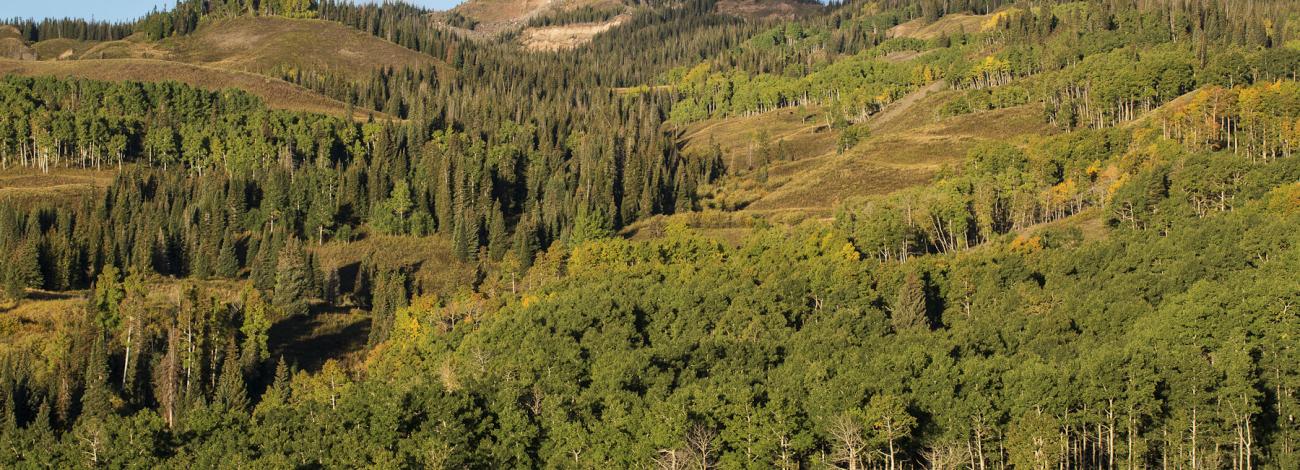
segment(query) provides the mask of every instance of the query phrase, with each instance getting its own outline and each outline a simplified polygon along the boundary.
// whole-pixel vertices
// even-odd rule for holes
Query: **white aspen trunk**
[[[129,368],[131,353],[131,347],[134,325],[130,324],[127,331],[123,370],[122,373],[122,386],[125,392],[127,385],[127,378],[129,374]]]

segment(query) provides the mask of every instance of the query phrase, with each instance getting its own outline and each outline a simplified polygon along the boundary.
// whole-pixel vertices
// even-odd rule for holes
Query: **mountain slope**
[[[421,68],[441,64],[437,59],[402,47],[361,31],[330,21],[273,17],[240,17],[217,20],[206,24],[191,34],[151,42],[138,35],[117,41],[96,42],[55,39],[38,42],[32,46],[43,59],[98,59],[137,58],[160,59],[256,73],[269,73],[291,70],[326,72],[357,80],[368,79],[371,72],[380,68]]]
[[[25,45],[11,28],[0,41],[0,58],[20,59],[0,62],[0,73],[70,76],[102,80],[177,81],[208,89],[239,88],[261,97],[273,108],[343,115],[348,111],[345,103],[277,78],[304,72],[325,75],[356,83],[368,82],[376,70],[437,67],[443,71],[449,70],[441,61],[338,23],[329,21],[275,17],[238,17],[211,21],[190,34],[150,42],[141,33],[116,41],[91,41],[57,38]],[[375,112],[360,110],[353,117],[364,119]]]
[[[222,68],[262,73],[288,69],[327,72],[358,80],[367,79],[372,71],[381,68],[421,68],[440,64],[433,57],[410,50],[379,38],[334,22],[273,17],[242,17],[217,21],[202,27],[193,34],[159,43],[173,60]]]
[[[348,107],[343,103],[285,81],[256,74],[169,61],[150,59],[94,59],[70,61],[21,61],[0,59],[0,75],[77,77],[87,79],[111,81],[133,81],[152,82],[175,81],[210,90],[237,88],[259,97],[271,108],[289,110],[312,112],[341,116],[346,115]],[[354,111],[354,119],[365,119],[374,112]]]

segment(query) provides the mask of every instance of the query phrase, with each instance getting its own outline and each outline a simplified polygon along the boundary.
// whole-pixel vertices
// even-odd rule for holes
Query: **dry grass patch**
[[[0,58],[43,59],[16,64],[9,61],[0,63],[0,74],[75,76],[99,80],[176,81],[211,90],[240,88],[260,97],[272,108],[306,111],[344,116],[349,108],[343,103],[270,76],[291,71],[310,71],[334,74],[358,82],[369,80],[375,70],[383,68],[413,68],[438,67],[440,72],[453,73],[444,63],[432,57],[335,22],[274,17],[240,17],[206,23],[192,34],[153,42],[137,34],[121,40],[100,42],[54,39],[40,42],[28,47],[18,39],[0,39]],[[354,119],[385,118],[380,113],[363,110],[353,112]]]
[[[833,149],[839,133],[828,129],[822,109],[814,107],[790,108],[749,116],[710,119],[688,126],[681,137],[686,151],[701,153],[711,152],[714,143],[722,150],[724,162],[729,169],[747,169],[758,166],[759,153],[764,141],[775,150],[780,150],[783,144],[788,159],[795,161],[824,154]]]
[[[11,301],[0,303],[0,357],[24,351],[30,351],[42,348],[42,344],[48,340],[48,335],[67,321],[68,316],[79,313],[86,305],[85,299],[80,295],[72,294],[63,295],[43,293],[32,293],[33,297],[15,303]]]
[[[874,162],[857,154],[848,153],[827,158],[823,165],[795,177],[788,183],[746,207],[746,210],[758,211],[773,210],[797,210],[827,212],[848,198],[885,194],[908,187],[923,184],[929,181],[935,170],[920,168],[898,168]]]
[[[937,111],[941,105],[945,103],[958,93],[947,89],[945,81],[937,81],[911,93],[904,97],[887,105],[883,110],[870,118],[866,123],[874,134],[878,134],[898,132],[911,132],[923,126],[937,122],[939,118]]]
[[[906,37],[926,40],[938,38],[945,35],[954,36],[963,33],[976,33],[986,31],[996,26],[996,13],[987,15],[949,14],[931,23],[925,23],[923,18],[919,18],[900,24],[889,29],[887,34],[891,37]]]
[[[65,60],[81,58],[85,52],[101,43],[64,38],[57,38],[38,42],[31,45],[37,55],[37,59],[42,60]]]
[[[971,148],[983,141],[1025,141],[1033,136],[1053,134],[1057,130],[1043,122],[1035,104],[945,118],[941,118],[935,110],[958,94],[937,82],[893,103],[866,123],[874,135],[843,153],[836,152],[837,131],[826,130],[816,109],[786,109],[754,116],[710,120],[693,125],[683,133],[687,150],[706,151],[715,142],[723,152],[729,175],[711,186],[701,188],[702,207],[763,215],[771,220],[827,217],[842,200],[875,196],[929,183],[943,167],[961,163]],[[765,132],[774,143],[784,139],[793,151],[791,159],[768,162],[756,161],[757,136]]]
[[[12,167],[0,172],[0,202],[26,202],[35,201],[76,203],[89,198],[105,188],[112,182],[115,172],[107,170],[100,171],[69,169],[55,169],[45,174],[36,169]]]
[[[0,74],[12,74],[26,76],[54,76],[62,78],[72,77],[108,81],[131,81],[152,82],[175,81],[213,91],[237,88],[259,97],[271,108],[343,116],[347,114],[348,107],[343,103],[281,80],[251,73],[227,70],[169,61],[146,59],[101,59],[66,61],[17,61],[0,59]],[[380,113],[354,110],[352,118],[363,120],[373,115],[378,118],[385,118]]]
[[[1023,228],[1015,232],[1020,237],[1030,237],[1040,235],[1049,230],[1055,230],[1078,229],[1084,241],[1092,241],[1104,239],[1108,232],[1104,219],[1105,210],[1100,207],[1091,207],[1061,219]]]
[[[983,139],[1014,140],[1026,135],[1048,135],[1058,133],[1059,129],[1047,123],[1042,116],[1040,105],[1035,103],[1014,107],[980,112],[952,117],[937,121],[932,127],[923,130],[929,134],[963,136]]]

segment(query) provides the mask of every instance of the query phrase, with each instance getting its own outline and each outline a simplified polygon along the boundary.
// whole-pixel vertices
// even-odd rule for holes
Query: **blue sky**
[[[157,6],[161,9],[174,4],[176,0],[0,0],[0,17],[7,18],[19,17],[26,18],[67,17],[80,17],[119,21],[133,19],[141,16]],[[445,9],[455,5],[460,0],[405,0],[410,3],[437,9]]]

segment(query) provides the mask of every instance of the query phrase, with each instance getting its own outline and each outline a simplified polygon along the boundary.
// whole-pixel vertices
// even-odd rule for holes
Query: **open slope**
[[[250,73],[155,59],[93,59],[69,61],[21,61],[0,59],[0,75],[9,74],[28,76],[44,76],[73,77],[109,81],[137,81],[150,82],[175,81],[210,90],[238,88],[261,98],[270,108],[321,113],[342,116],[346,114],[348,107],[343,103],[281,80]],[[354,118],[366,119],[370,113],[354,111]]]
[[[988,30],[997,25],[998,17],[1009,13],[1003,12],[986,15],[954,14],[945,16],[933,22],[927,22],[922,18],[913,19],[893,27],[888,32],[890,37],[905,37],[925,40],[938,38],[945,35],[950,36],[966,33],[976,33]]]
[[[0,74],[47,75],[105,80],[176,81],[211,90],[238,88],[259,96],[272,108],[323,113],[341,116],[348,112],[344,103],[274,77],[291,72],[325,73],[359,82],[369,80],[374,71],[383,68],[418,68],[443,66],[441,61],[335,22],[274,17],[242,17],[209,22],[192,34],[151,42],[138,34],[122,40],[104,42],[55,39],[25,45],[12,34],[0,34]],[[354,118],[365,119],[378,113],[367,110],[354,111]]]
[[[690,126],[682,135],[688,152],[708,152],[715,144],[721,152],[729,174],[706,193],[706,206],[756,215],[780,215],[786,218],[827,217],[841,201],[889,193],[928,183],[943,166],[958,163],[980,141],[1006,140],[1053,133],[1054,129],[1043,123],[1038,109],[1033,105],[941,118],[934,111],[956,95],[939,81],[895,102],[863,124],[870,128],[872,136],[841,153],[835,148],[840,132],[827,126],[824,112],[816,107],[782,109],[758,115],[707,120]]]
[[[124,58],[169,60],[224,69],[263,73],[276,73],[288,70],[327,72],[356,80],[368,79],[372,71],[381,68],[418,68],[440,64],[438,60],[344,25],[330,21],[273,17],[240,17],[213,21],[204,25],[192,34],[150,42],[138,34],[122,40],[99,42],[53,39],[31,45],[41,60],[119,59]]]
[[[172,60],[229,69],[263,73],[286,69],[329,72],[354,79],[367,79],[372,71],[385,67],[400,68],[405,67],[418,68],[436,65],[439,61],[430,56],[407,49],[377,37],[335,22],[319,20],[288,19],[276,17],[243,17],[212,22],[190,35],[162,42],[159,46],[168,51]]]

